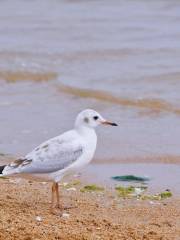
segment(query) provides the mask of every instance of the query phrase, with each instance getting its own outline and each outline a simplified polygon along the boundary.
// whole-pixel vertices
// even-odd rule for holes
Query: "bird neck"
[[[83,136],[96,135],[96,133],[94,129],[94,128],[89,127],[85,126],[76,126],[76,130],[77,130],[79,134]]]
[[[81,126],[81,127],[76,128],[76,130],[81,137],[82,137],[86,144],[88,150],[86,150],[91,152],[91,154],[94,154],[94,152],[96,148],[97,140],[97,136],[95,131],[94,128],[90,128],[85,126]]]

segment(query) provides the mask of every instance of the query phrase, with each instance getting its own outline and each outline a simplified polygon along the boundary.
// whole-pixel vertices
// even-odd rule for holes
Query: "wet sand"
[[[83,193],[79,191],[71,191],[61,188],[63,206],[72,206],[62,212],[69,215],[57,216],[50,214],[50,185],[24,180],[14,182],[14,180],[1,179],[0,212],[0,239],[13,240],[11,239],[26,240],[44,239],[52,240],[56,239],[67,240],[93,240],[100,239],[113,240],[118,239],[127,240],[138,240],[142,239],[151,240],[168,240],[179,239],[180,233],[180,223],[179,219],[180,211],[180,198],[165,200],[152,204],[148,201],[127,200],[119,199],[116,195],[113,190],[108,190],[103,193]]]

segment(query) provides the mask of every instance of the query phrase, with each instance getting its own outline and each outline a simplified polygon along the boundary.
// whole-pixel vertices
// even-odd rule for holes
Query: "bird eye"
[[[93,119],[96,120],[100,117],[97,116],[94,116]]]

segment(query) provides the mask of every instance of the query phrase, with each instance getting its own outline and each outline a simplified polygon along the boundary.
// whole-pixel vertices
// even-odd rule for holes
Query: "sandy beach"
[[[11,239],[26,240],[36,240],[45,239],[52,240],[56,239],[71,240],[93,240],[97,239],[108,240],[159,240],[171,240],[180,238],[180,223],[179,219],[180,211],[180,198],[171,198],[159,201],[147,201],[132,199],[124,199],[117,196],[113,189],[108,189],[103,192],[80,192],[80,186],[76,187],[76,191],[72,190],[68,190],[62,186],[61,191],[63,209],[61,215],[57,216],[50,213],[50,184],[20,179],[0,179],[1,186],[0,205],[0,239],[13,240]]]

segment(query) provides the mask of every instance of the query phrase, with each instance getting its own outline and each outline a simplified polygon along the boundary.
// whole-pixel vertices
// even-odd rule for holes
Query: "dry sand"
[[[25,240],[36,240],[45,239],[52,240],[56,239],[71,240],[94,240],[98,239],[117,240],[130,240],[134,239],[139,240],[167,240],[180,239],[180,199],[173,198],[152,204],[148,201],[124,200],[117,197],[113,190],[109,190],[102,193],[83,193],[79,191],[80,186],[76,186],[77,191],[69,191],[61,186],[62,201],[64,206],[71,206],[73,207],[62,211],[70,215],[60,216],[50,214],[50,184],[37,182],[26,180],[18,180],[0,179],[1,190],[0,201],[0,240],[8,240],[12,239]],[[41,221],[36,218],[39,217]]]

